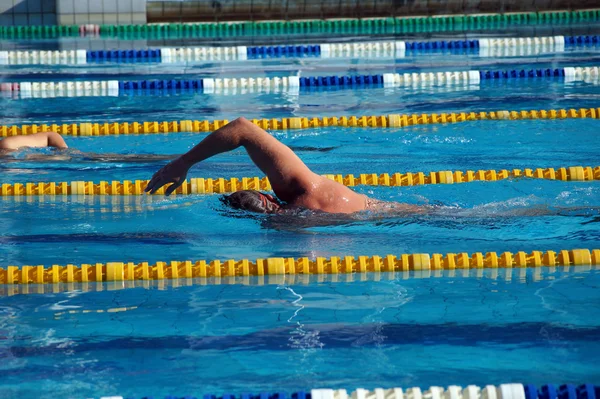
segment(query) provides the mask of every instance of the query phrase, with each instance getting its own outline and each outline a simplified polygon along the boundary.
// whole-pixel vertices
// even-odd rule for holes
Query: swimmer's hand
[[[183,157],[179,157],[163,167],[155,173],[149,182],[144,191],[153,194],[162,187],[167,184],[172,183],[164,192],[168,196],[178,188],[185,181],[189,168],[192,166],[184,160]]]

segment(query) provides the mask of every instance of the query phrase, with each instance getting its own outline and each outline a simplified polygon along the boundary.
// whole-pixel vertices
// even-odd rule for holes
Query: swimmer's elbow
[[[55,132],[48,132],[47,135],[47,146],[62,149],[66,149],[69,147],[68,146],[65,141],[60,134],[59,134]]]
[[[250,121],[243,117],[239,117],[231,122],[230,121],[230,126],[235,129],[235,131],[239,133],[239,132],[244,131],[250,126],[253,124]]]
[[[244,117],[239,117],[230,123],[236,128],[237,131],[244,131],[248,129],[250,127],[254,126],[254,124]]]
[[[243,117],[238,117],[230,123],[232,129],[227,131],[233,135],[229,138],[234,141],[237,146],[244,146],[244,147],[253,142],[259,137],[261,132],[265,132],[256,125],[247,119]]]
[[[240,116],[230,123],[239,124],[245,124],[250,123],[250,121],[244,117],[242,116]]]

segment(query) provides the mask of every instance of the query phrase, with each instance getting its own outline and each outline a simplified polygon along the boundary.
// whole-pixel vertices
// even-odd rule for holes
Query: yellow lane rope
[[[534,110],[508,111],[504,110],[488,112],[414,114],[408,115],[394,114],[374,116],[352,116],[312,118],[298,117],[275,119],[253,119],[252,122],[266,130],[302,129],[333,126],[348,127],[403,127],[417,125],[452,123],[483,120],[512,120],[545,119],[588,118],[598,119],[600,115],[600,108],[580,109]],[[113,123],[44,124],[0,126],[0,137],[26,135],[44,131],[54,131],[63,135],[72,136],[98,136],[184,132],[208,132],[213,131],[228,123],[228,120],[201,121],[197,120],[182,120],[180,121],[157,121]]]
[[[566,181],[585,181],[600,180],[600,166],[571,166],[571,167],[503,170],[451,171],[381,174],[361,174],[356,177],[352,175],[323,175],[328,178],[350,187],[361,185],[394,187],[433,184],[449,184],[479,181],[496,181],[509,178],[520,177]],[[0,188],[0,196],[80,195],[142,195],[149,180],[126,181],[102,181],[98,183],[81,181],[63,182],[53,182],[3,183]],[[241,190],[272,190],[267,178],[251,177],[249,178],[192,178],[185,181],[175,192],[182,195],[197,194],[214,194],[229,193]],[[164,186],[156,194],[164,194]]]
[[[271,258],[251,260],[201,261],[181,261],[159,262],[151,265],[147,263],[115,262],[76,265],[28,266],[10,266],[0,269],[0,284],[40,284],[102,282],[196,278],[281,275],[310,275],[382,272],[406,272],[413,271],[500,268],[524,268],[564,266],[587,266],[600,264],[600,249],[573,249],[575,250],[518,252],[459,253],[437,254],[410,254],[378,256],[352,256],[310,259],[306,258]]]
[[[444,278],[469,278],[499,280],[512,283],[527,283],[531,281],[536,282],[551,279],[556,279],[555,272],[571,273],[584,272],[594,269],[600,269],[600,265],[582,265],[580,266],[566,266],[527,268],[495,268],[409,271],[405,272],[380,272],[348,274],[330,274],[312,275],[308,274],[224,277],[167,279],[161,280],[129,280],[106,282],[81,282],[49,284],[0,284],[0,297],[24,294],[43,294],[78,291],[87,292],[110,291],[137,288],[161,290],[186,286],[226,285],[247,285],[251,286],[274,285],[308,285],[316,283],[347,283],[373,281],[389,281],[415,279]]]

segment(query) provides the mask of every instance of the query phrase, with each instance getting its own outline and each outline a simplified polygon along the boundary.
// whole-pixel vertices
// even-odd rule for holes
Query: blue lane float
[[[376,57],[401,58],[409,54],[440,52],[448,51],[453,52],[478,54],[482,56],[531,55],[547,52],[560,52],[569,47],[597,46],[600,42],[600,35],[587,35],[585,36],[561,36],[514,38],[484,38],[469,40],[451,40],[417,41],[406,42],[402,41],[352,42],[342,43],[328,43],[296,45],[214,47],[195,47],[130,50],[112,50],[30,51],[0,51],[0,65],[73,64],[116,63],[169,63],[240,60],[268,58],[311,57],[327,58],[338,57]]]
[[[559,51],[563,51],[565,47],[572,47],[590,45],[597,45],[600,41],[600,36],[554,36],[550,37],[514,38],[488,38],[469,40],[446,40],[405,42],[401,41],[392,41],[340,43],[326,43],[310,45],[296,45],[217,47],[166,48],[154,50],[145,50],[153,54],[129,52],[123,51],[118,55],[113,52],[107,51],[108,55],[103,55],[98,52],[92,54],[88,53],[88,61],[99,60],[126,60],[129,55],[134,62],[143,60],[145,56],[150,60],[166,63],[171,62],[184,62],[206,60],[249,59],[295,57],[348,57],[364,55],[386,57],[394,56],[403,57],[407,53],[413,53],[452,50],[462,50],[469,51],[494,48],[517,48],[544,49]]]
[[[444,87],[466,86],[476,87],[487,82],[530,80],[556,80],[564,82],[582,81],[596,83],[600,82],[600,67],[565,67],[558,68],[452,71],[400,73],[389,73],[369,75],[328,76],[306,77],[293,76],[275,77],[219,78],[159,80],[93,81],[29,82],[18,82],[0,83],[0,92],[22,98],[97,96],[126,96],[135,95],[148,96],[170,94],[216,93],[223,94],[235,94],[254,91],[265,92],[275,91],[295,92],[308,91],[321,88],[354,89],[385,87],[390,88],[427,86]]]
[[[577,386],[570,384],[557,386],[550,384],[542,386],[538,389],[535,385],[525,385],[515,383],[496,386],[489,385],[482,387],[471,385],[463,388],[459,386],[439,387],[431,387],[425,391],[418,388],[395,388],[387,389],[377,388],[372,390],[358,389],[350,393],[345,390],[321,389],[316,389],[309,391],[299,391],[289,395],[283,392],[252,394],[245,393],[240,395],[228,393],[221,396],[207,394],[198,396],[190,395],[185,396],[171,395],[166,396],[165,399],[350,399],[364,399],[375,398],[398,399],[485,399],[600,399],[600,387],[592,384],[584,384]],[[99,399],[126,399],[120,396],[106,396]],[[146,396],[141,399],[159,399],[158,397]]]
[[[120,62],[124,63],[129,62],[161,62],[161,49],[150,49],[148,50],[88,50],[86,53],[86,59],[87,63],[96,63],[105,61],[112,62]]]

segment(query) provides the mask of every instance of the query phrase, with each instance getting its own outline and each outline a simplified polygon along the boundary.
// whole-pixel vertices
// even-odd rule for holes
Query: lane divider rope
[[[594,21],[600,18],[600,9],[588,9],[590,10],[537,12],[498,14],[445,15],[426,17],[411,17],[321,20],[263,21],[257,21],[213,23],[197,23],[185,24],[179,23],[142,25],[100,26],[100,35],[127,37],[214,37],[247,35],[256,36],[280,34],[312,34],[317,33],[340,34],[359,33],[363,34],[425,32],[460,31],[484,30],[524,24],[528,25],[545,24],[567,24],[580,21]]]
[[[518,383],[511,384],[489,385],[482,387],[471,385],[465,387],[454,385],[446,387],[433,386],[423,390],[419,387],[407,388],[392,388],[388,389],[378,388],[370,390],[358,388],[350,393],[343,389],[314,389],[310,391],[299,391],[289,395],[284,392],[263,393],[255,395],[249,394],[238,395],[231,393],[227,393],[222,396],[209,395],[197,396],[203,399],[596,399],[600,392],[600,386],[591,384],[581,384],[577,386],[572,384],[565,384],[558,386],[551,384],[544,385],[539,388],[531,384],[525,385]],[[99,399],[123,399],[123,396],[106,396]],[[164,399],[182,399],[184,397],[168,395]],[[198,399],[193,396],[185,396],[185,399]]]
[[[175,23],[132,25],[98,25],[94,24],[61,26],[0,26],[0,38],[53,38],[63,36],[88,36],[143,38],[185,38],[200,37],[255,36],[283,34],[350,34],[354,33],[369,34],[395,34],[419,32],[469,31],[474,30],[501,29],[509,26],[549,24],[569,24],[573,22],[586,22],[597,21],[600,17],[600,10],[596,9],[569,11],[571,10],[493,14],[451,15],[383,18],[310,20],[221,22],[211,23]]]
[[[481,181],[496,181],[512,178],[528,178],[563,181],[593,181],[600,180],[600,166],[570,166],[572,167],[552,168],[487,170],[449,171],[406,173],[361,174],[357,176],[350,174],[344,176],[340,174],[328,174],[323,176],[349,187],[364,185],[390,187],[400,187],[436,184],[454,184]],[[0,197],[58,195],[104,196],[109,195],[142,195],[149,180],[125,180],[123,181],[101,181],[97,183],[90,181],[50,182],[3,183],[0,187]],[[237,178],[233,177],[228,179],[224,178],[194,178],[186,179],[174,193],[182,195],[203,194],[219,194],[230,193],[241,190],[258,190],[271,191],[271,186],[267,177],[247,177]],[[163,195],[166,187],[161,187],[155,195]]]
[[[583,118],[600,119],[600,108],[582,108],[580,109],[520,110],[507,111],[509,110],[452,113],[410,114],[397,114],[362,116],[320,117],[296,117],[276,119],[252,119],[251,122],[266,130],[279,130],[333,127],[384,128],[398,128],[421,125],[453,123],[472,121],[497,120],[507,120],[562,119]],[[109,122],[99,123],[45,124],[0,125],[0,137],[5,137],[34,134],[40,132],[53,131],[65,136],[98,136],[187,132],[211,132],[227,124],[228,120],[182,120],[178,121]]]
[[[316,283],[347,283],[373,281],[388,281],[414,279],[445,278],[469,278],[499,280],[506,282],[527,284],[531,281],[536,282],[556,279],[555,273],[573,273],[586,272],[590,270],[600,270],[600,266],[562,266],[530,269],[526,268],[495,268],[440,270],[429,270],[402,272],[343,274],[310,274],[220,277],[167,279],[159,280],[130,280],[106,282],[95,282],[44,284],[0,284],[0,297],[27,294],[39,294],[58,293],[67,291],[90,292],[139,288],[161,290],[186,286],[227,285],[248,285],[252,286],[271,285],[310,285]]]
[[[527,268],[509,269],[470,269],[406,272],[350,274],[304,275],[281,275],[203,278],[188,279],[146,280],[131,280],[100,283],[96,282],[78,283],[38,284],[0,284],[0,297],[27,294],[39,294],[58,293],[68,291],[89,292],[121,290],[137,288],[161,290],[186,286],[229,285],[247,285],[251,286],[272,285],[310,285],[316,283],[347,283],[373,281],[393,281],[399,278],[405,280],[413,278],[418,279],[441,278],[468,278],[500,280],[507,282],[528,284],[530,280],[535,282],[556,279],[552,272],[571,273],[586,272],[593,269],[598,270],[600,266],[580,266],[576,268],[566,267],[535,268],[529,277]]]
[[[277,275],[307,275],[391,272],[400,272],[490,268],[495,269],[552,267],[559,266],[583,266],[600,265],[600,249],[574,249],[557,251],[507,252],[500,253],[492,252],[433,254],[404,254],[400,255],[317,258],[313,260],[306,258],[271,258],[251,260],[245,259],[241,260],[185,261],[155,262],[156,264],[127,262],[112,262],[76,265],[28,266],[9,266],[0,269],[0,284],[42,284],[146,280]]]
[[[0,65],[33,65],[42,64],[55,65],[86,64],[88,56],[86,50],[58,50],[54,51],[34,50],[29,51],[0,51]]]
[[[505,38],[485,38],[469,40],[406,41],[385,41],[342,43],[327,43],[303,45],[245,46],[223,47],[194,47],[127,50],[96,50],[46,51],[42,50],[22,51],[0,51],[0,65],[72,64],[101,63],[107,62],[120,63],[149,62],[172,63],[200,61],[225,61],[270,58],[314,56],[322,58],[345,57],[391,57],[402,58],[408,53],[454,50],[474,50],[483,56],[495,56],[505,54],[521,53],[537,54],[541,52],[563,52],[565,47],[588,46],[596,46],[600,44],[600,35],[589,35],[585,36],[564,36]]]
[[[275,90],[295,92],[320,87],[353,88],[382,87],[396,87],[420,85],[432,85],[477,84],[485,80],[544,79],[561,79],[566,83],[584,80],[600,80],[600,67],[573,67],[537,69],[487,70],[399,73],[389,73],[370,75],[355,75],[302,77],[296,76],[272,77],[180,79],[176,80],[96,81],[27,82],[9,82],[0,84],[0,92],[18,92],[21,98],[97,96],[157,95],[172,93],[218,93],[228,90],[246,89],[251,90]]]

